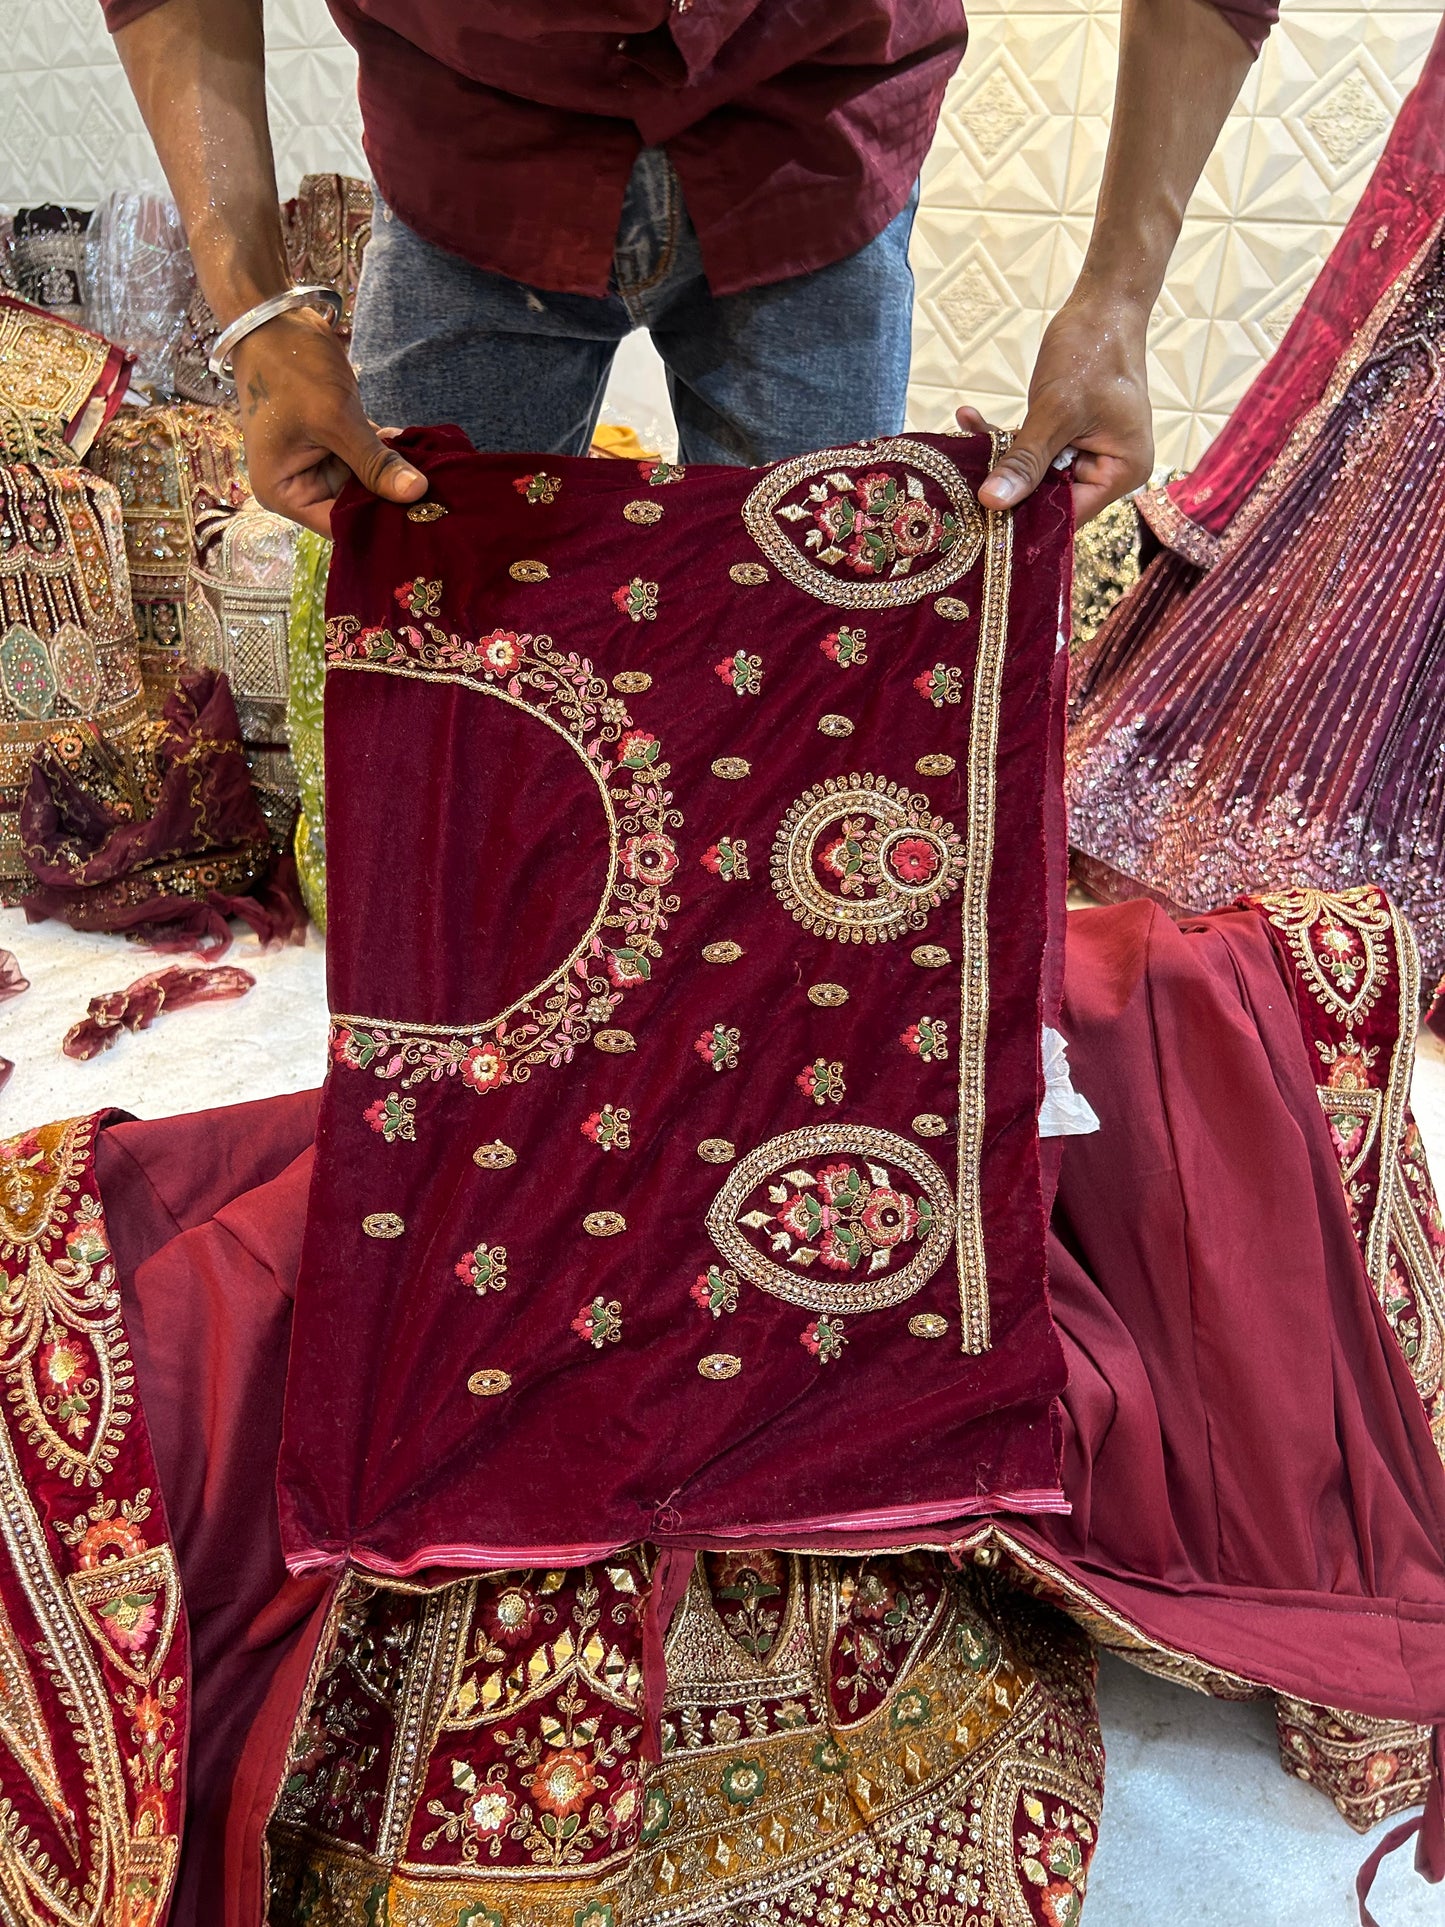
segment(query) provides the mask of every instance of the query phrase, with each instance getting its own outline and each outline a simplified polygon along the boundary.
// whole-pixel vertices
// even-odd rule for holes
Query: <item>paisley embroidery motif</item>
[[[886,941],[922,927],[930,913],[956,890],[965,873],[966,859],[962,840],[951,824],[932,814],[927,797],[873,774],[828,779],[808,791],[785,815],[775,837],[771,862],[773,888],[795,919],[814,933],[844,941]]]
[[[946,1259],[953,1234],[955,1202],[942,1170],[918,1146],[879,1127],[832,1122],[787,1133],[756,1148],[734,1168],[708,1211],[707,1230],[725,1263],[763,1291],[809,1310],[836,1314],[872,1311],[903,1302],[917,1293]]]

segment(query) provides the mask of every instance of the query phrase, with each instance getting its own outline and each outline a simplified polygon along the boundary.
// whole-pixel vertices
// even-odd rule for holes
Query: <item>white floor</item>
[[[1093,1927],[1352,1927],[1354,1872],[1371,1843],[1357,1840],[1324,1799],[1280,1771],[1269,1707],[1214,1702],[1105,1658],[1099,1696],[1109,1754],[1108,1800],[1084,1923]],[[149,1118],[315,1086],[324,1072],[324,951],[314,932],[304,947],[263,954],[250,939],[237,943],[226,960],[253,970],[257,986],[238,1003],[196,1007],[161,1019],[150,1032],[125,1036],[99,1059],[79,1064],[61,1056],[60,1039],[93,994],[121,987],[164,962],[115,938],[85,938],[51,923],[27,927],[20,912],[0,912],[0,945],[13,949],[33,987],[0,1009],[0,1054],[16,1061],[14,1076],[0,1096],[0,1135],[49,1119],[113,1105]],[[1374,1909],[1382,1927],[1443,1927],[1445,1896],[1412,1875],[1408,1850],[1386,1866],[1375,1886]],[[1445,1045],[1423,1039],[1415,1089],[1417,1115],[1445,1181]]]

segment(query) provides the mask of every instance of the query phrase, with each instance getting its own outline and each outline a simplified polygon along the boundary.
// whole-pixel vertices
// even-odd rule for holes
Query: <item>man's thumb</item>
[[[365,425],[360,428],[336,451],[366,489],[385,500],[411,503],[423,496],[427,487],[426,477]]]

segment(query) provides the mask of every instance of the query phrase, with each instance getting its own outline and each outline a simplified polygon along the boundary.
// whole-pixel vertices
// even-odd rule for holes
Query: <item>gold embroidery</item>
[[[729,756],[715,759],[711,766],[712,775],[724,780],[741,780],[751,774],[751,765],[746,759]]]
[[[768,582],[769,578],[767,569],[762,564],[745,562],[732,565],[729,570],[729,576],[734,583],[745,586],[759,586]]]
[[[405,512],[408,520],[418,524],[432,523],[447,515],[449,509],[437,502],[425,500],[408,507]]]
[[[933,606],[938,616],[951,621],[964,621],[970,616],[970,608],[966,602],[950,596],[941,596],[936,598]]]
[[[511,1374],[499,1368],[483,1368],[472,1373],[467,1380],[467,1390],[477,1397],[491,1397],[500,1395],[510,1389],[512,1383]]]
[[[920,757],[914,766],[917,773],[926,777],[942,777],[950,774],[956,769],[956,759],[947,753],[932,753]]]
[[[849,1000],[849,992],[844,986],[830,982],[820,982],[809,987],[806,994],[809,1001],[816,1006],[822,1008],[840,1007]]]
[[[405,1230],[405,1224],[401,1217],[393,1213],[372,1213],[363,1218],[361,1227],[365,1235],[373,1239],[390,1240],[401,1237]]]
[[[612,1028],[597,1032],[593,1039],[594,1047],[606,1054],[624,1054],[636,1050],[636,1041],[632,1033],[624,1029]]]
[[[768,1294],[813,1311],[842,1314],[879,1310],[913,1297],[944,1262],[953,1236],[954,1202],[945,1174],[919,1147],[885,1129],[850,1122],[807,1126],[764,1142],[737,1164],[709,1207],[705,1227],[725,1262]],[[758,1248],[744,1230],[769,1231],[772,1250],[789,1249],[792,1264],[810,1266],[819,1252],[799,1235],[805,1229],[823,1231],[823,1213],[783,1205],[783,1213],[743,1210],[754,1191],[771,1178],[781,1178],[803,1193],[820,1182],[811,1171],[796,1169],[799,1160],[851,1155],[865,1165],[873,1186],[855,1187],[849,1194],[864,1230],[840,1242],[838,1255],[853,1264],[861,1263],[865,1237],[875,1254],[863,1276],[812,1276],[804,1269],[792,1270]],[[892,1164],[920,1189],[917,1202],[900,1193],[886,1167]],[[899,1271],[886,1273],[894,1254],[918,1236],[917,1251]],[[770,1192],[769,1203],[783,1203]]]
[[[741,1358],[735,1354],[720,1352],[709,1354],[700,1359],[697,1367],[699,1375],[712,1381],[725,1381],[738,1376],[742,1368]]]
[[[721,940],[704,945],[701,952],[702,959],[709,964],[726,965],[738,961],[744,954],[742,947],[732,940]]]
[[[512,563],[509,567],[508,573],[515,582],[526,584],[538,584],[550,579],[550,571],[546,564],[534,559],[524,559]]]
[[[500,1139],[477,1146],[473,1154],[473,1162],[482,1169],[500,1170],[514,1166],[518,1158],[515,1150]]]
[[[736,1157],[736,1147],[731,1141],[720,1138],[709,1138],[700,1142],[697,1148],[698,1155],[707,1163],[722,1164],[731,1162]]]
[[[871,773],[828,779],[808,791],[787,810],[775,835],[771,859],[772,884],[777,895],[798,922],[814,933],[842,941],[887,941],[923,927],[930,913],[957,889],[965,874],[965,845],[952,825],[932,813],[927,797]],[[836,881],[826,888],[820,870]]]
[[[947,1122],[941,1115],[934,1113],[922,1113],[913,1118],[911,1128],[920,1136],[935,1137],[947,1134],[949,1127]]]
[[[513,485],[528,504],[550,506],[555,502],[562,489],[561,478],[539,471],[531,475],[518,478]]]
[[[646,526],[655,524],[662,518],[663,504],[654,501],[632,500],[625,505],[622,512],[625,519],[635,525]]]
[[[934,1339],[946,1335],[948,1328],[948,1320],[941,1315],[936,1313],[919,1313],[910,1318],[908,1322],[909,1333],[919,1338]]]
[[[623,671],[616,674],[612,679],[615,688],[623,694],[642,694],[651,688],[653,679],[649,673],[642,671]]]
[[[583,1229],[590,1236],[601,1238],[617,1235],[625,1231],[627,1227],[625,1217],[615,1211],[596,1211],[586,1215],[583,1220]]]
[[[848,717],[834,713],[829,713],[820,717],[817,726],[819,732],[833,738],[846,738],[854,732],[854,724]]]
[[[911,961],[920,968],[940,968],[948,966],[952,961],[950,952],[943,946],[935,944],[920,944],[911,951]]]

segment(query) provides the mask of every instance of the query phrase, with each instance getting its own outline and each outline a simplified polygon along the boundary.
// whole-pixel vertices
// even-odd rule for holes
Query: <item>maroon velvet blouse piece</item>
[[[626,1544],[814,1546],[945,1543],[970,1515],[1058,1507],[1054,1403],[1064,1372],[1046,1301],[1039,1030],[1058,1006],[1063,866],[1059,621],[1071,551],[1068,482],[1054,477],[1012,519],[979,511],[987,439],[903,437],[751,471],[478,456],[457,430],[415,430],[400,444],[431,478],[427,501],[406,511],[353,489],[339,503],[329,597],[326,720],[332,1051],[296,1314],[281,1475],[283,1534],[293,1571],[355,1563],[383,1573],[583,1561]]]

